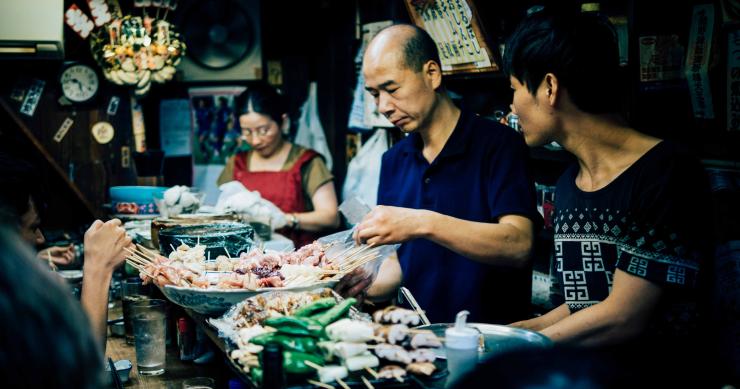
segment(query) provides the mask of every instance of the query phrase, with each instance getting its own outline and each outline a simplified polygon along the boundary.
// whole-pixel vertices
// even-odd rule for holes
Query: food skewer
[[[51,270],[55,272],[57,271],[57,267],[55,263],[54,264],[51,254],[51,250],[47,251],[48,259],[48,263]]]
[[[351,389],[342,379],[337,377],[336,380],[339,385],[344,389]]]
[[[374,386],[364,377],[366,376],[361,376],[361,379],[368,389],[374,389]]]
[[[365,370],[369,373],[375,378],[373,379],[377,379],[379,378],[379,374],[373,369],[369,367],[365,367]]]
[[[335,389],[335,387],[321,382],[309,379],[308,378],[307,382],[312,385],[327,389]]]
[[[304,363],[308,366],[317,370],[321,369],[324,366],[321,366],[309,360],[305,360]]]

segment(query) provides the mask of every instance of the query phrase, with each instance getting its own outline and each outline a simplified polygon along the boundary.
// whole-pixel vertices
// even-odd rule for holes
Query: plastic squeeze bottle
[[[477,365],[478,359],[478,349],[480,332],[471,327],[467,326],[466,322],[469,312],[465,310],[457,313],[454,327],[446,328],[445,335],[445,345],[448,369],[450,374],[447,380],[448,385],[456,381],[468,372],[474,370]]]

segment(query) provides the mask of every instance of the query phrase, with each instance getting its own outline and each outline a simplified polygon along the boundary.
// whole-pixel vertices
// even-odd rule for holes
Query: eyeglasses
[[[247,137],[251,137],[255,136],[264,137],[270,134],[273,126],[271,125],[264,125],[254,128],[242,128],[242,132],[243,136]]]

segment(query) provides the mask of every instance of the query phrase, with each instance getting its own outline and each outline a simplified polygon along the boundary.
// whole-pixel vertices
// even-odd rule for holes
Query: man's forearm
[[[384,301],[395,297],[402,280],[401,267],[395,254],[388,258],[382,263],[377,276],[375,280],[368,290],[367,293],[367,297],[372,301]]]
[[[525,222],[518,226],[506,222],[498,223],[485,223],[468,221],[429,211],[425,216],[426,220],[420,233],[421,237],[431,240],[461,255],[480,262],[513,267],[523,267],[528,261],[533,241],[531,222],[522,217]]]
[[[105,352],[107,333],[108,295],[112,274],[101,269],[93,268],[84,268],[82,289],[81,294],[81,304],[89,319],[95,335],[101,345],[103,352]]]

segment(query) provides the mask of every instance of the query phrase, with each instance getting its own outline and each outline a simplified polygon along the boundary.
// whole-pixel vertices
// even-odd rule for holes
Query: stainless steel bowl
[[[530,348],[538,348],[542,349],[552,347],[553,343],[550,339],[543,335],[532,331],[501,325],[478,323],[468,323],[469,326],[474,328],[481,332],[481,347],[479,347],[479,363],[485,359],[505,352]],[[443,338],[445,335],[445,330],[455,325],[452,323],[438,323],[424,326],[416,327],[416,329],[427,329],[433,331],[438,337]],[[436,350],[438,358],[446,358],[444,348],[440,348]]]

